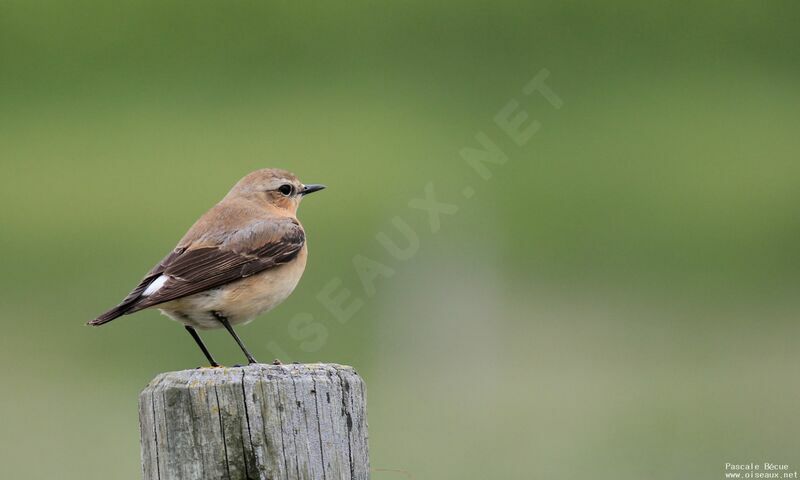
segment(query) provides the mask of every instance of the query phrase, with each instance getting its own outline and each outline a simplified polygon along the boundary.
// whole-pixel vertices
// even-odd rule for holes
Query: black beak
[[[300,194],[304,196],[311,193],[325,189],[326,187],[325,185],[317,184],[308,184],[310,185],[305,185],[303,189],[301,190]]]

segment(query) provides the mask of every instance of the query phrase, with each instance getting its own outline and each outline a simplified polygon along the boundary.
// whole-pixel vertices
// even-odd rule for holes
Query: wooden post
[[[159,374],[139,396],[142,471],[144,480],[207,480],[211,479],[328,480],[361,480],[369,478],[365,384],[351,367],[329,364],[259,365],[231,368],[206,368]]]

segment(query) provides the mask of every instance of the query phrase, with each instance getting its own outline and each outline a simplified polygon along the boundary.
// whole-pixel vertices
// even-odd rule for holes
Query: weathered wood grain
[[[360,480],[369,478],[366,407],[366,394],[364,382],[351,367],[329,364],[259,365],[231,368],[207,368],[160,374],[144,389],[139,398],[142,470],[144,480],[245,479],[294,480]]]

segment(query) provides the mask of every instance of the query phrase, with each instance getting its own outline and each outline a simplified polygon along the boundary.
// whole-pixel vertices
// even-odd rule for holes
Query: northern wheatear
[[[88,323],[94,326],[102,325],[119,317],[155,306],[164,314],[184,325],[213,367],[218,365],[195,330],[225,327],[244,353],[250,363],[257,363],[231,326],[248,323],[260,314],[270,310],[285,300],[297,285],[306,266],[307,250],[304,230],[296,217],[297,208],[305,195],[324,189],[324,185],[303,185],[292,173],[279,169],[263,169],[251,173],[238,182],[222,200],[207,212],[192,226],[173,251],[152,269],[139,284],[120,304]]]

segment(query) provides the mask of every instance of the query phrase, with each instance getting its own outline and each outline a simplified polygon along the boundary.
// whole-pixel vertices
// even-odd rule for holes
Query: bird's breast
[[[285,300],[294,290],[303,274],[306,265],[307,255],[307,248],[304,246],[295,258],[290,262],[230,284],[223,294],[224,302],[228,307],[225,312],[235,318],[234,323],[244,323],[262,313],[270,310]]]

